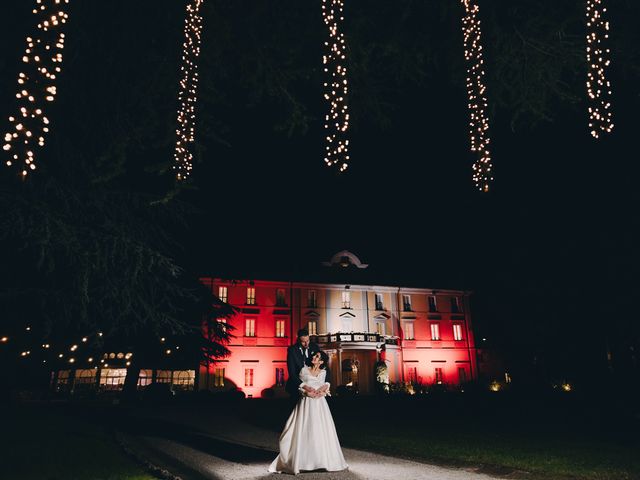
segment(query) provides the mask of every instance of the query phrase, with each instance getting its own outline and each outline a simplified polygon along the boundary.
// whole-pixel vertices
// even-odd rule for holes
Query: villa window
[[[432,295],[430,296],[428,296],[428,306],[429,312],[437,312],[437,306],[436,297]]]
[[[317,308],[317,294],[316,290],[309,290],[308,293],[308,307],[311,308]]]
[[[228,287],[226,286],[219,286],[218,289],[218,296],[221,301],[225,303],[227,303],[228,299]]]
[[[343,291],[342,294],[342,308],[349,309],[351,308],[351,292],[349,291]]]
[[[408,380],[409,382],[414,384],[417,383],[417,367],[411,367],[409,368],[408,369]]]
[[[414,323],[412,322],[406,322],[405,325],[404,332],[404,336],[405,340],[413,340],[415,339],[414,330]]]
[[[467,380],[467,376],[466,369],[463,367],[459,367],[458,369],[459,383],[462,384],[466,382]]]
[[[384,310],[383,297],[383,295],[381,294],[376,293],[375,296],[375,309],[378,310]]]
[[[386,335],[386,326],[385,322],[376,322],[376,333],[380,335]]]
[[[452,297],[451,300],[451,312],[454,313],[461,313],[462,311],[460,299],[459,297]]]
[[[459,341],[463,339],[462,330],[462,325],[460,324],[454,324],[453,327],[453,332],[454,340]]]
[[[440,333],[439,324],[435,323],[432,323],[430,327],[431,329],[431,340],[435,341],[440,340]]]
[[[276,292],[276,305],[279,306],[286,306],[285,291],[285,289],[277,289]]]
[[[244,387],[249,387],[253,386],[254,378],[254,369],[250,368],[246,368],[248,369],[245,369],[245,382]]]
[[[245,322],[245,337],[255,337],[255,319],[246,319]]]
[[[313,320],[311,321],[309,321],[307,327],[308,330],[310,335],[317,335],[317,321]]]
[[[214,373],[214,386],[217,387],[224,387],[225,369],[226,368],[215,368]]]
[[[276,324],[275,325],[276,329],[275,336],[280,338],[285,337],[285,320],[276,320]]]
[[[436,368],[435,369],[435,383],[438,384],[442,384],[443,382],[443,369],[438,367]]]
[[[410,295],[404,295],[402,296],[403,304],[403,311],[408,312],[412,312],[411,297]]]
[[[225,318],[218,318],[217,321],[220,326],[222,332],[227,332],[227,319]]]
[[[284,368],[278,367],[275,370],[275,384],[277,387],[281,387],[285,385],[285,377]]]
[[[247,289],[246,302],[247,305],[255,305],[256,303],[256,294],[255,287],[248,287]]]

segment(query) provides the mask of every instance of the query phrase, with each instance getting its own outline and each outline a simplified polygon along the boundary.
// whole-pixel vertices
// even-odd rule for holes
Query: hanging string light
[[[324,97],[329,105],[329,112],[325,117],[326,142],[327,142],[324,162],[329,166],[337,165],[341,173],[348,167],[349,155],[348,151],[349,143],[346,134],[349,127],[349,117],[347,101],[348,86],[346,60],[346,45],[344,35],[339,29],[344,19],[343,14],[344,4],[343,0],[322,0],[322,12],[324,23],[328,27],[329,41],[324,43],[327,51],[323,58],[325,78],[324,87]]]
[[[606,76],[606,70],[610,64],[610,49],[605,46],[609,36],[609,23],[604,17],[607,11],[602,0],[588,0],[586,9],[587,23],[587,44],[586,48],[587,62],[587,87],[590,134],[595,138],[599,138],[601,133],[610,133],[614,127],[612,116],[610,99],[611,95],[611,85]]]
[[[26,177],[31,171],[36,169],[35,150],[45,145],[45,138],[49,130],[50,122],[44,112],[46,104],[54,101],[57,91],[55,80],[60,73],[63,58],[62,53],[66,36],[61,31],[68,18],[68,14],[64,10],[64,5],[68,4],[70,0],[36,0],[36,5],[32,12],[36,16],[38,33],[34,36],[25,38],[27,45],[22,59],[23,67],[18,76],[18,91],[16,95],[18,102],[18,113],[8,119],[13,125],[12,131],[5,133],[3,149],[10,156],[6,161],[7,167],[19,167],[22,177]]]
[[[178,111],[177,119],[178,123],[176,144],[174,153],[176,177],[179,180],[186,180],[191,173],[193,162],[193,155],[191,148],[195,138],[195,108],[197,99],[198,69],[197,61],[200,51],[202,24],[200,9],[205,0],[191,0],[186,9],[186,14],[184,30],[185,38],[183,45],[183,51],[181,71],[182,78],[180,79],[178,100],[180,105]]]
[[[483,55],[481,41],[481,23],[478,17],[479,7],[475,0],[461,0],[465,10],[465,14],[462,20],[462,27],[464,43],[464,57],[468,66],[466,83],[468,95],[470,118],[470,132],[471,150],[478,153],[478,157],[473,166],[473,179],[476,186],[482,191],[487,192],[491,181],[493,181],[491,156],[489,148],[490,141],[489,136],[489,124],[486,110],[488,106],[484,81]]]

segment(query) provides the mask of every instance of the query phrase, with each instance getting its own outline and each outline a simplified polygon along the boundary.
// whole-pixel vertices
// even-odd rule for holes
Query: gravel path
[[[132,413],[131,417],[134,421],[126,424],[136,426],[123,432],[121,437],[126,445],[141,457],[184,480],[204,480],[286,479],[292,477],[288,475],[269,474],[266,469],[277,453],[278,437],[277,433],[246,424],[229,415],[219,418],[208,417],[201,412],[174,410],[169,412],[141,410]],[[467,469],[441,467],[352,449],[344,448],[344,454],[349,466],[348,472],[311,472],[298,475],[301,479],[344,480],[368,479],[385,480],[488,480],[497,478]]]

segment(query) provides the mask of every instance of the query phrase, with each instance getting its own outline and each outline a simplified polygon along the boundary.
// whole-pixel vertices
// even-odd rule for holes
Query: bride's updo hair
[[[317,352],[320,356],[320,360],[321,359],[323,363],[320,366],[321,369],[323,369],[327,368],[329,357],[327,353],[324,351],[320,350]]]

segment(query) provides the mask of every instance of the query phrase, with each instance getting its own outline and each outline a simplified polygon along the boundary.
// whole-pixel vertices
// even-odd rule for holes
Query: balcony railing
[[[364,332],[350,332],[346,333],[340,332],[332,333],[316,335],[311,335],[311,340],[319,344],[333,343],[338,342],[344,343],[345,342],[359,342],[380,343],[384,343],[388,345],[399,345],[400,341],[399,337],[395,336],[381,335],[376,333]]]

